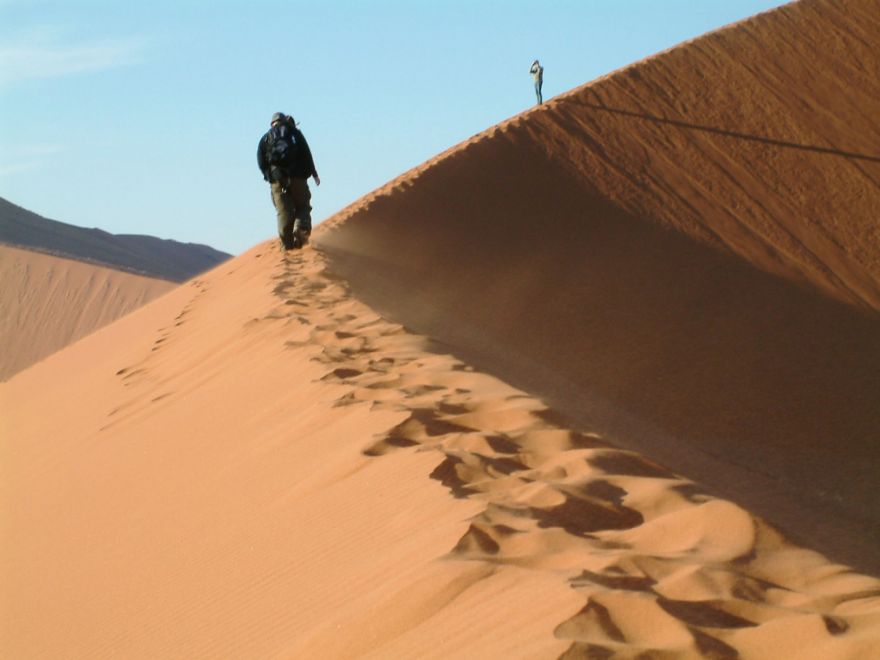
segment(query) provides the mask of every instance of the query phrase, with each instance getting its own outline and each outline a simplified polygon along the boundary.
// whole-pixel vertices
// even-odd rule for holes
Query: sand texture
[[[880,351],[880,51],[880,12],[876,0],[807,0],[770,12],[683,45],[559,97],[471,139],[397,179],[329,221],[318,241],[359,297],[398,322],[455,347],[461,357],[546,400],[576,421],[706,484],[784,526],[793,536],[864,570],[880,573]]]
[[[16,248],[0,244],[0,325],[0,380],[6,380],[14,374],[104,325],[109,323],[173,288],[176,284],[163,280],[140,276],[95,265]]]
[[[876,657],[880,642],[880,501],[874,487],[880,468],[880,320],[878,300],[880,140],[869,118],[879,116],[877,2],[806,0],[684,45],[553,100],[473,138],[381,188],[316,229],[312,248],[286,253],[269,240],[0,383],[0,656],[15,658],[711,658],[844,660]]]
[[[781,657],[794,648],[804,658],[859,657],[880,642],[880,582],[791,544],[760,519],[633,452],[613,447],[594,431],[571,428],[540,400],[454,357],[427,339],[383,319],[328,273],[319,251],[283,255],[274,244],[258,247],[21,373],[0,389],[5,415],[0,482],[7,542],[3,550],[3,655],[19,658],[377,657],[578,657],[603,650],[628,658],[647,651],[669,657]],[[56,374],[80,373],[74,393]]]

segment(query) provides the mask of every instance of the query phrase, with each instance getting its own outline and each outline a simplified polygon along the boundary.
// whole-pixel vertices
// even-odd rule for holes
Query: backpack
[[[298,146],[292,127],[285,123],[281,123],[271,128],[267,136],[266,149],[266,159],[275,179],[275,173],[288,177],[292,175],[296,162]]]

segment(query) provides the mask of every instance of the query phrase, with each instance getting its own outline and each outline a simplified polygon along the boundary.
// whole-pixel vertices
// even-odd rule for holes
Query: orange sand
[[[756,649],[752,657],[778,657],[774,650],[809,635],[802,657],[855,657],[876,646],[880,629],[880,583],[788,543],[759,519],[636,454],[609,446],[598,434],[570,429],[539,400],[438,350],[431,342],[379,317],[328,274],[318,251],[282,255],[273,243],[255,249],[19,374],[0,389],[4,418],[0,500],[7,539],[3,552],[3,635],[0,645],[7,657],[552,657],[600,646],[628,657],[646,649],[688,657],[713,650]],[[78,374],[75,389],[56,374]]]
[[[876,572],[878,379],[878,241],[871,224],[880,199],[876,132],[857,145],[853,134],[878,115],[876,86],[878,21],[870,1],[803,1],[672,50],[514,118],[394,181],[319,228],[313,248],[284,255],[274,241],[262,244],[0,384],[1,656],[17,658],[543,658],[869,658],[880,648],[880,580],[847,567]],[[596,96],[613,108],[725,129],[726,134],[591,108]],[[835,212],[822,224],[811,215],[816,208]],[[732,134],[773,136],[779,145]],[[837,151],[785,147],[791,141]]]
[[[0,355],[0,380],[5,380],[15,373],[173,288],[176,284],[163,280],[139,276],[103,267],[12,247],[0,244],[0,279],[4,283],[0,292],[0,343],[5,348]]]
[[[479,135],[387,185],[329,221],[318,241],[359,297],[398,322],[454,347],[460,356],[547,401],[580,427],[595,429],[621,445],[641,451],[783,525],[793,537],[864,570],[880,573],[880,450],[880,225],[880,49],[880,13],[874,0],[806,0],[716,32],[573,91]]]

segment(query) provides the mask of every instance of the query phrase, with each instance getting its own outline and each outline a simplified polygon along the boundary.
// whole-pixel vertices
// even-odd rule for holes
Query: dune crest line
[[[876,160],[828,154],[880,155],[880,19],[875,0],[802,0],[694,40],[557,97],[455,146],[370,194],[315,229],[311,249],[286,255],[268,241],[0,383],[0,523],[12,542],[2,544],[0,654],[17,658],[416,657],[845,659],[871,657],[880,645],[880,456],[876,437],[880,422],[880,171]]]

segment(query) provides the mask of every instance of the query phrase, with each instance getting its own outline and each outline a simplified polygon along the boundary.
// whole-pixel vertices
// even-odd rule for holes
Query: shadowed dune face
[[[623,180],[587,168],[621,157],[588,138],[571,123],[562,131],[559,101],[478,138],[390,185],[315,233],[318,250],[282,252],[275,241],[264,243],[0,384],[0,526],[12,541],[0,544],[0,656],[36,658],[282,657],[321,658],[711,657],[836,659],[870,657],[880,638],[880,581],[793,544],[740,503],[784,521],[803,543],[860,567],[875,568],[877,501],[866,485],[876,472],[878,346],[868,259],[834,272],[830,250],[816,269],[757,230],[743,243],[706,210],[692,216],[659,203],[698,177],[677,166],[645,167],[656,182],[624,189]],[[647,155],[685,148],[676,123],[649,122],[659,133],[633,133]],[[719,199],[750,188],[734,178],[711,180]],[[841,155],[798,148],[801,169]],[[864,225],[858,194],[847,213]],[[766,198],[754,197],[748,209],[772,208]],[[701,129],[700,141],[731,138]],[[843,230],[833,245],[855,245]],[[804,2],[799,12],[829,6]],[[698,152],[720,154],[701,141]],[[703,236],[699,224],[720,230]]]
[[[862,568],[879,571],[880,498],[873,482],[880,469],[880,321],[880,240],[875,219],[880,203],[880,101],[878,52],[880,25],[871,3],[804,2],[721,31],[568,94],[444,154],[348,210],[320,232],[318,241],[358,295],[400,322],[450,344],[459,355],[544,397],[581,424],[597,427],[617,442],[642,451],[763,513],[800,539]]]

